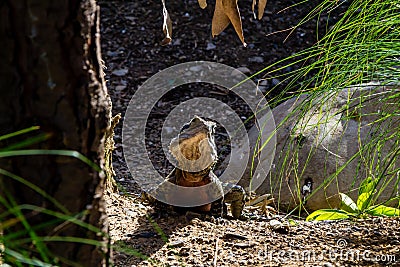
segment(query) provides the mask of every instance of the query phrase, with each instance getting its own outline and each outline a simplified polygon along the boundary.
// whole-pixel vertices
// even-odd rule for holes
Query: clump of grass
[[[42,266],[46,267],[63,265],[74,266],[81,266],[79,263],[53,255],[47,244],[51,242],[71,242],[90,245],[100,247],[109,246],[111,245],[92,239],[57,235],[58,231],[68,224],[73,224],[97,235],[106,236],[109,240],[108,233],[103,232],[98,228],[83,221],[83,217],[87,216],[87,212],[83,211],[77,214],[73,214],[54,198],[41,188],[25,179],[6,170],[0,168],[0,175],[13,180],[33,190],[47,200],[54,206],[55,210],[51,210],[46,208],[28,204],[17,204],[14,199],[13,195],[6,191],[1,183],[2,193],[0,197],[0,266]],[[78,152],[66,150],[47,150],[25,149],[23,148],[46,140],[49,136],[45,134],[39,134],[33,137],[27,138],[0,149],[0,158],[19,156],[52,155],[71,157],[77,158],[91,167],[100,173],[101,169],[87,158]],[[157,262],[121,241],[110,246],[112,250],[119,251],[151,262],[154,266],[158,266]],[[25,134],[33,132],[40,128],[35,126],[12,133],[0,136],[0,142],[7,141]],[[47,221],[33,224],[27,219],[39,215],[47,215]],[[157,224],[153,221],[151,221],[156,230],[161,234],[164,240],[168,239]],[[44,229],[54,229],[44,236],[37,234]]]
[[[2,264],[11,264],[11,266],[54,266],[63,263],[72,266],[79,266],[79,264],[66,259],[61,259],[56,257],[47,246],[47,242],[78,242],[98,246],[105,246],[100,241],[82,238],[63,236],[57,236],[57,229],[66,224],[74,224],[84,228],[97,234],[105,235],[99,229],[89,224],[85,223],[82,219],[86,213],[72,214],[60,203],[41,188],[25,179],[6,170],[0,168],[0,175],[2,175],[2,179],[9,178],[33,190],[51,203],[57,210],[52,210],[28,204],[17,204],[14,199],[13,195],[8,192],[2,184],[2,195],[0,195],[0,234],[0,243],[2,246]],[[37,134],[35,137],[25,138],[22,141],[14,142],[0,149],[0,158],[20,156],[51,155],[74,157],[86,163],[97,171],[102,171],[99,167],[84,156],[76,151],[63,150],[49,150],[23,149],[26,147],[46,140],[49,136],[45,134]],[[35,126],[12,133],[0,136],[0,142],[9,141],[15,138],[37,130],[40,128]],[[47,215],[48,220],[36,224],[32,224],[28,217],[32,217],[43,214]],[[53,231],[46,236],[41,236],[36,233],[43,229],[53,229]]]
[[[368,205],[352,210],[357,214],[375,214],[378,209],[383,214],[389,214],[386,209],[380,209],[382,203],[376,203],[379,197],[385,189],[394,184],[398,186],[400,182],[399,177],[400,166],[396,162],[400,155],[399,147],[400,137],[400,106],[397,102],[400,98],[400,5],[395,1],[386,0],[378,1],[369,0],[339,1],[324,0],[311,11],[299,24],[300,25],[315,17],[319,18],[323,14],[329,16],[330,12],[344,4],[348,5],[346,10],[335,24],[326,29],[327,33],[313,46],[305,50],[267,67],[254,75],[262,74],[269,79],[278,78],[282,84],[286,84],[285,88],[270,101],[270,106],[275,106],[292,97],[307,96],[277,127],[281,127],[292,116],[297,115],[298,122],[293,130],[294,137],[296,129],[304,130],[306,124],[301,121],[306,120],[308,112],[313,109],[323,117],[323,110],[319,110],[314,107],[326,105],[343,89],[365,85],[374,81],[377,88],[387,85],[387,92],[380,95],[370,91],[368,96],[360,97],[358,104],[349,98],[347,105],[342,111],[342,121],[352,119],[356,121],[360,119],[362,115],[376,115],[376,119],[371,124],[371,138],[364,142],[360,142],[360,148],[358,153],[349,156],[348,162],[337,167],[337,171],[325,179],[324,183],[313,191],[320,190],[336,180],[345,167],[353,161],[357,162],[357,175],[372,179],[375,186],[369,197]],[[313,163],[307,160],[306,166],[299,168],[298,155],[295,149],[276,155],[283,162],[281,171],[273,180],[273,187],[278,191],[289,172],[294,176],[300,190],[300,181],[304,180],[303,174],[308,165]],[[381,110],[377,110],[375,114],[358,114],[356,110],[361,110],[369,101],[376,101],[380,103]],[[299,63],[303,66],[289,73],[283,74],[277,74],[289,66]],[[287,148],[298,146],[299,138],[291,138],[286,144]],[[329,119],[319,121],[315,127],[323,127]],[[301,200],[300,191],[293,193]],[[386,201],[400,201],[395,197]],[[298,204],[301,206],[309,197]],[[309,158],[311,158],[313,151],[309,151]],[[275,92],[276,88],[272,88],[270,92]],[[398,215],[396,210],[393,215]]]

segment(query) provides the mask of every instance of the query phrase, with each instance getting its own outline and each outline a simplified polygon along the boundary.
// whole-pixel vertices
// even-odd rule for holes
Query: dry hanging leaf
[[[222,2],[224,9],[225,13],[229,18],[234,27],[237,34],[244,45],[245,46],[247,45],[244,41],[244,37],[243,35],[242,24],[239,9],[237,4],[237,0],[222,0]]]
[[[267,0],[259,0],[258,7],[258,19],[261,20],[263,16],[266,5],[267,4]]]
[[[238,36],[242,42],[244,46],[248,46],[247,45],[244,40],[242,25],[239,9],[237,4],[237,0],[216,0],[216,4],[213,17],[212,24],[212,35],[213,37],[220,34],[231,22]]]
[[[218,35],[228,26],[230,22],[229,17],[225,14],[224,9],[222,4],[222,0],[216,0],[216,3],[213,17],[212,22],[212,35],[214,38],[217,34]]]
[[[254,11],[255,9],[256,1],[258,0],[253,0],[252,3],[252,10],[255,20],[256,18],[256,16]]]
[[[261,20],[263,16],[264,12],[267,2],[267,0],[259,0],[258,5],[258,16],[257,16],[259,20]],[[256,18],[255,11],[254,13],[255,7],[257,0],[253,0],[252,5],[252,10],[254,17],[255,18]]]
[[[198,0],[198,2],[201,8],[204,9],[207,7],[207,3],[206,0]]]
[[[163,8],[163,30],[165,37],[161,43],[161,45],[165,45],[169,44],[172,40],[172,20],[171,20],[165,5],[165,0],[162,0]]]

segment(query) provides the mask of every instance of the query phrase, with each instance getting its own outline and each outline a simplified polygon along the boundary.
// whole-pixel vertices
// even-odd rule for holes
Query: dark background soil
[[[156,73],[166,68],[180,63],[200,60],[218,62],[247,71],[246,75],[251,75],[274,63],[316,43],[318,39],[316,31],[318,24],[320,38],[323,34],[327,23],[332,24],[339,18],[344,6],[320,17],[318,22],[314,19],[293,29],[319,1],[306,1],[302,4],[296,5],[299,1],[269,1],[261,21],[254,19],[251,9],[252,0],[239,1],[245,39],[249,46],[243,47],[231,24],[221,35],[211,38],[211,24],[214,7],[213,1],[208,1],[208,7],[202,11],[196,0],[167,1],[167,5],[173,24],[173,43],[164,47],[159,44],[163,38],[162,25],[162,8],[161,1],[104,1],[99,2],[101,9],[101,33],[103,57],[105,63],[107,84],[113,103],[113,114],[122,113],[122,118],[132,96],[142,83]],[[177,88],[160,99],[161,105],[156,105],[147,124],[146,143],[150,158],[158,171],[165,176],[172,168],[164,156],[160,143],[160,133],[163,120],[174,107],[182,101],[198,96],[213,97],[231,106],[244,121],[252,115],[249,109],[240,98],[232,93],[227,94],[212,86],[189,85],[184,88]],[[116,128],[116,149],[114,153],[114,166],[117,171],[117,181],[130,191],[137,191],[123,158],[121,134],[122,122]],[[266,98],[270,98],[281,91],[284,85],[279,79],[263,73],[254,78],[255,83],[267,78],[262,84],[263,92],[275,88]],[[216,131],[216,141],[221,162],[229,153],[229,142],[223,128],[219,127]],[[282,74],[293,70],[299,66],[295,64],[276,73]],[[275,69],[283,65],[277,64]],[[245,126],[251,127],[251,122]]]

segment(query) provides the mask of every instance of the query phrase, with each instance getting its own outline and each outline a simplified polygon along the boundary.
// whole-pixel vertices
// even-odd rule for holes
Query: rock
[[[141,232],[134,235],[135,238],[149,238],[156,237],[157,235],[157,233],[155,232]],[[130,236],[132,236],[131,234]],[[129,234],[128,235],[129,237]]]
[[[259,80],[258,84],[259,86],[263,86],[267,87],[268,85],[268,81],[263,79],[264,80]]]
[[[125,76],[128,72],[130,70],[126,69],[117,69],[119,70],[115,70],[111,73],[114,75],[119,76]]]
[[[279,84],[280,82],[281,84],[281,81],[275,78],[273,78],[271,83],[272,83],[273,86],[275,86]]]
[[[170,242],[168,246],[172,248],[179,247],[183,246],[185,243],[183,240],[179,239],[178,240],[172,241]]]
[[[181,39],[177,38],[178,39],[174,39],[172,43],[173,46],[177,46],[181,45]]]
[[[233,245],[234,247],[243,248],[250,248],[255,246],[258,244],[255,242],[240,242],[238,243],[234,243]]]
[[[175,256],[171,255],[169,256],[167,256],[167,260],[170,261],[174,261],[175,260]]]
[[[174,132],[175,128],[167,126],[166,126],[162,129],[166,131],[166,134],[170,134]]]
[[[127,259],[127,255],[121,253],[115,252],[114,251],[113,260],[116,262],[122,262],[126,260]],[[6,265],[2,265],[0,266],[4,266]]]
[[[245,67],[240,67],[238,68],[237,68],[232,72],[236,72],[237,71],[247,75],[251,74],[251,70],[249,68]],[[234,76],[234,73],[231,75]]]
[[[223,239],[235,239],[244,240],[248,239],[247,237],[233,232],[229,233],[224,234]]]
[[[283,234],[287,234],[289,231],[289,224],[287,223],[282,223],[281,221],[274,219],[269,222],[269,224],[270,228],[275,232]]]
[[[206,50],[212,50],[216,49],[216,45],[211,42],[208,42],[207,45]]]
[[[191,251],[190,247],[183,247],[179,250],[178,255],[181,256],[189,256],[190,254],[190,249]]]
[[[262,57],[258,56],[256,56],[248,58],[248,61],[254,63],[264,63],[264,59]]]
[[[122,90],[126,89],[127,86],[125,85],[117,85],[115,88],[115,90],[120,91],[124,91]]]
[[[133,217],[137,216],[137,213],[134,211],[129,209],[125,209],[126,216],[127,214],[129,217]]]
[[[195,223],[195,220],[198,220],[202,218],[203,217],[202,214],[196,212],[188,211],[187,211],[185,215],[185,218],[187,222],[191,222]]]
[[[399,108],[400,97],[398,93],[399,87],[381,85],[370,83],[339,91],[331,91],[324,93],[310,104],[306,95],[290,99],[276,107],[272,111],[276,125],[283,124],[276,132],[276,151],[270,172],[264,175],[264,180],[256,191],[259,195],[269,193],[273,195],[280,210],[294,209],[303,198],[313,194],[306,202],[304,207],[309,210],[315,210],[325,208],[336,208],[340,206],[339,192],[348,194],[355,202],[357,198],[358,188],[362,180],[375,171],[384,169],[384,165],[391,157],[386,158],[398,141],[398,135],[390,139],[389,136],[400,126],[399,119],[394,116],[390,119],[384,120],[387,114],[394,113],[393,110]],[[378,146],[374,142],[363,155],[363,161],[358,155],[360,143],[366,145],[375,137],[379,140],[380,152],[373,150]],[[384,201],[395,195],[395,181],[392,181],[377,201]],[[239,184],[246,188],[250,183],[250,178],[251,158]],[[249,132],[249,140],[253,149],[257,140],[259,131],[254,126]],[[270,166],[272,158],[260,158],[260,165],[265,166]],[[400,157],[394,160],[395,166],[390,167],[391,171],[400,166]],[[240,160],[237,155],[231,155],[231,165]],[[394,99],[385,103],[379,100],[393,95]],[[380,124],[370,124],[376,120],[380,120]],[[227,161],[220,165],[222,169],[227,165]],[[273,148],[269,148],[268,153],[273,154]],[[378,154],[381,160],[377,165]],[[330,176],[332,182],[327,182]],[[362,98],[363,104],[359,105]],[[386,139],[386,143],[381,142]]]
[[[118,56],[119,52],[117,51],[107,51],[106,54],[107,56],[112,57]]]
[[[268,91],[269,85],[267,80],[260,80],[257,85],[258,85],[258,89],[263,93],[266,93],[267,89]]]
[[[202,67],[200,66],[193,66],[189,68],[189,70],[194,72],[198,72],[202,70]]]

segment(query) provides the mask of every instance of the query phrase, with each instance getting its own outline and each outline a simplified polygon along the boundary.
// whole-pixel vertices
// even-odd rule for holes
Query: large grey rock
[[[363,179],[381,174],[386,187],[380,183],[378,190],[382,187],[383,192],[377,201],[384,201],[399,194],[400,186],[394,183],[399,174],[395,169],[400,167],[399,137],[400,115],[400,92],[399,87],[386,87],[371,83],[339,91],[325,92],[312,100],[306,95],[290,99],[276,107],[272,111],[277,128],[276,137],[276,152],[271,166],[272,157],[256,158],[253,167],[258,163],[265,167],[272,166],[269,172],[263,175],[265,179],[256,191],[261,194],[270,193],[274,195],[279,209],[286,210],[296,207],[308,193],[307,189],[312,183],[312,195],[303,206],[310,211],[323,208],[336,208],[340,206],[339,192],[348,194],[353,200],[357,200],[358,188]],[[251,187],[251,160],[240,182],[243,187]],[[253,150],[259,136],[259,131],[257,127],[253,127],[249,132],[249,140]],[[238,155],[231,155],[230,164],[234,165],[240,160]],[[228,164],[227,160],[222,164],[222,168]],[[387,114],[395,114],[389,118]],[[359,150],[364,146],[364,151]],[[397,204],[392,201],[391,205]],[[273,149],[269,148],[272,154]]]

